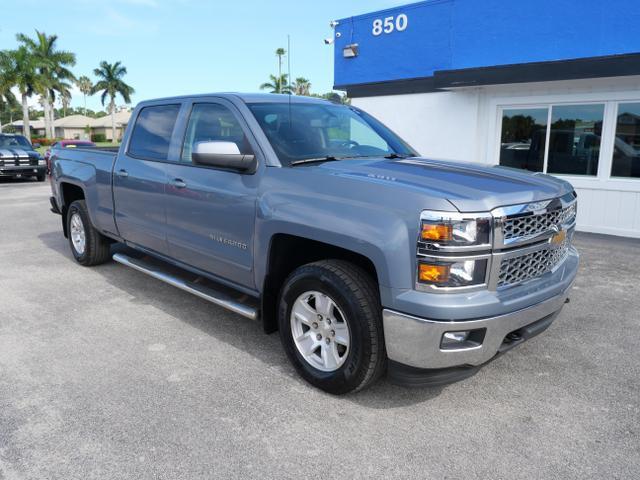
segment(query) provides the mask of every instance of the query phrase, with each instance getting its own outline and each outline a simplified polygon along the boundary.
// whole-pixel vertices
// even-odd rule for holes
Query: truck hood
[[[485,166],[478,164],[435,160],[414,157],[405,159],[369,158],[326,162],[316,167],[322,170],[343,177],[349,177],[420,190],[431,196],[446,199],[461,212],[488,211],[497,207],[539,201],[560,196],[574,190],[570,183],[548,175],[498,166]]]
[[[0,160],[5,160],[28,159],[39,159],[39,154],[35,151],[30,149],[19,147],[0,147]]]

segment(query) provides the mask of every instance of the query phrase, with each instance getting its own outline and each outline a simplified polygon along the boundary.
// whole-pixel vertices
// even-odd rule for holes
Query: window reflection
[[[604,110],[604,103],[595,105],[565,105],[552,107],[552,120],[549,145],[547,173],[579,175],[597,175],[598,162],[599,158]]]
[[[548,108],[537,108],[533,109],[503,109],[500,158],[500,165],[534,171],[543,171],[548,112]]]
[[[616,132],[611,175],[619,177],[631,177],[640,178],[640,103],[621,103],[618,107],[618,113],[616,125]]]

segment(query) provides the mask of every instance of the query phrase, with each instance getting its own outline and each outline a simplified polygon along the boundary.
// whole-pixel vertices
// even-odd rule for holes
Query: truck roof
[[[218,93],[211,93],[187,95],[167,97],[147,100],[139,103],[141,105],[158,102],[182,99],[195,99],[202,98],[219,97],[231,99],[239,99],[246,103],[280,103],[292,101],[290,103],[311,103],[332,104],[327,100],[313,97],[283,94],[261,93],[220,92]]]

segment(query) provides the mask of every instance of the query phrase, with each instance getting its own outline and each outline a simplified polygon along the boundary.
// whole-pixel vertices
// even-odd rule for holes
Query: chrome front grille
[[[505,287],[521,283],[541,276],[551,271],[565,259],[568,253],[570,245],[570,239],[568,236],[561,244],[556,246],[551,244],[545,248],[518,256],[501,259],[497,284],[498,288]]]
[[[573,223],[576,215],[576,203],[572,203],[564,208],[548,211],[541,213],[528,213],[506,218],[503,222],[503,237],[505,241],[536,236],[542,234],[551,230],[554,226]]]

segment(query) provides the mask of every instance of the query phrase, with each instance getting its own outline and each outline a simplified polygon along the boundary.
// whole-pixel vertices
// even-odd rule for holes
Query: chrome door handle
[[[187,185],[182,179],[176,178],[171,181],[170,184],[176,188],[182,189],[187,187]]]
[[[122,169],[120,169],[117,173],[118,176],[122,178],[125,178],[129,176],[128,172],[126,170]]]

